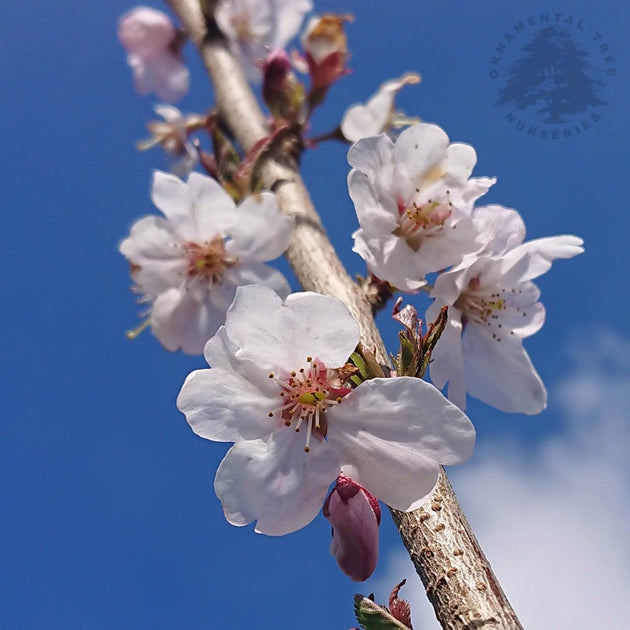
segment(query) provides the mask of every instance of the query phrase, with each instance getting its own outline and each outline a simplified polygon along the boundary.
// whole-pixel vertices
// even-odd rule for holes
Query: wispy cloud
[[[479,539],[524,626],[533,630],[564,629],[620,628],[627,613],[630,575],[630,342],[611,332],[603,332],[573,345],[567,365],[567,375],[554,389],[553,394],[561,403],[563,428],[560,433],[536,446],[492,442],[485,444],[475,458],[478,463],[454,472],[452,476],[459,497]],[[417,580],[405,553],[397,552],[388,558],[388,577],[380,582],[376,592],[384,601],[389,588],[402,577]],[[415,597],[408,588],[406,595],[412,599],[415,626],[424,630],[439,627],[431,609],[419,588]]]

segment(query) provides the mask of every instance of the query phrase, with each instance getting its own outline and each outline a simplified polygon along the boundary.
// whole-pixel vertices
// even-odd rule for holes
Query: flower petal
[[[501,255],[522,243],[525,237],[526,229],[522,218],[516,210],[495,204],[477,208],[473,212],[472,216],[484,254],[493,255]]]
[[[348,177],[348,189],[355,208],[360,225],[368,234],[382,235],[392,233],[398,226],[398,213],[396,200],[392,196],[381,191],[380,196],[376,191],[372,180],[364,173],[358,170],[352,170]]]
[[[329,424],[328,441],[337,449],[343,472],[379,499],[396,509],[411,510],[419,506],[435,485],[440,464],[455,464],[463,462],[471,455],[475,440],[475,429],[464,413],[449,401],[433,386],[420,379],[408,377],[386,379],[372,379],[363,383],[328,413]]]
[[[260,262],[265,262],[279,257],[288,247],[294,229],[294,219],[281,214],[276,197],[272,192],[263,192],[257,195],[246,198],[236,210],[236,220],[229,230],[229,235],[234,239],[229,244],[229,252],[245,259]]]
[[[177,399],[177,405],[180,411],[184,413],[189,424],[195,433],[203,438],[215,441],[232,441],[257,439],[272,432],[280,420],[268,417],[269,412],[281,404],[280,396],[273,397],[263,393],[247,380],[237,373],[222,367],[192,371],[187,378]],[[217,356],[216,342],[212,342],[209,353]]]
[[[237,442],[228,452],[217,471],[214,484],[215,491],[222,503],[226,519],[233,525],[243,526],[257,519],[256,532],[277,536],[298,530],[312,521],[320,510],[330,484],[336,477],[339,471],[339,462],[327,442],[314,440],[309,453],[304,452],[304,439],[302,434],[284,426],[266,439]]]
[[[393,182],[395,165],[394,156],[394,145],[385,133],[378,136],[364,138],[355,143],[349,150],[347,158],[350,165],[355,169],[367,175],[371,182],[374,182],[376,194],[386,200],[393,190]]]
[[[393,235],[388,235],[384,237],[371,237],[360,229],[353,233],[354,243],[353,250],[363,258],[372,272],[379,278],[388,282],[399,290],[413,292],[427,283],[418,267],[416,258],[412,249],[407,245],[406,241]]]
[[[465,330],[462,338],[467,384],[469,394],[503,411],[515,413],[536,414],[540,412],[546,407],[547,395],[543,382],[534,367],[518,336],[504,336],[499,343],[480,326],[472,325]]]
[[[357,104],[347,109],[340,124],[342,135],[351,142],[356,142],[363,138],[379,134],[386,131],[386,127],[392,114],[397,89],[380,89],[365,105]]]
[[[151,75],[152,88],[148,91],[154,92],[158,98],[171,103],[175,103],[181,100],[189,90],[190,80],[189,70],[178,56],[168,50],[161,55],[153,59],[146,65],[147,73]]]
[[[194,240],[197,236],[197,230],[192,216],[193,209],[188,187],[183,181],[174,175],[160,171],[154,171],[151,198],[156,207],[163,212],[172,225],[174,231],[187,240]]]
[[[470,176],[477,161],[477,157],[474,148],[470,145],[462,143],[454,143],[447,146],[445,156],[440,163],[440,168],[444,173],[448,182],[455,184],[463,185]]]
[[[344,364],[354,350],[359,340],[358,325],[342,302],[334,298],[313,293],[299,293],[288,296],[285,305],[274,292],[266,287],[250,285],[238,288],[235,300],[227,315],[227,328],[230,339],[241,348],[237,356],[249,359],[269,369],[294,369],[305,364],[306,356],[318,357],[327,367],[338,367]],[[256,313],[257,318],[252,321],[252,313]]]
[[[401,173],[409,180],[405,193],[410,197],[414,186],[420,186],[433,168],[438,165],[443,158],[449,144],[448,136],[440,127],[431,124],[422,123],[411,126],[401,133],[396,142],[394,150],[395,159]],[[440,173],[431,174],[431,179],[436,179],[443,174],[440,168]]]
[[[191,173],[188,179],[188,185],[190,196],[193,202],[193,214],[197,230],[199,241],[210,240],[218,234],[225,236],[237,220],[235,203],[229,195],[217,181],[199,173]]]
[[[562,235],[537,239],[524,243],[510,252],[505,259],[514,260],[527,255],[529,256],[529,263],[525,272],[521,277],[521,281],[531,280],[547,272],[551,267],[554,260],[571,258],[584,252],[583,239],[572,235]]]
[[[244,263],[240,263],[225,272],[223,279],[224,284],[230,284],[236,287],[252,284],[261,284],[274,290],[283,299],[287,297],[291,292],[290,287],[284,275],[270,266],[263,263],[249,262]],[[231,304],[233,298],[231,298],[227,306]]]
[[[183,277],[186,271],[187,264],[180,248],[178,240],[167,221],[161,217],[149,216],[137,221],[131,228],[130,236],[120,244],[119,250],[129,261],[132,266],[132,277],[144,294],[155,296],[171,288],[181,285]]]
[[[153,305],[151,315],[151,326],[153,332],[167,350],[174,351],[179,349],[188,354],[201,355],[205,344],[224,322],[225,311],[216,308],[210,299],[207,290],[203,289],[198,291],[173,288],[159,295]]]
[[[448,398],[463,411],[466,407],[466,384],[461,335],[462,331],[461,316],[459,310],[454,307],[449,307],[447,324],[431,355],[430,370],[431,379],[437,388],[443,389],[447,382],[449,383],[448,392]],[[427,311],[426,316],[427,322],[434,321],[438,314],[442,304],[436,301]]]

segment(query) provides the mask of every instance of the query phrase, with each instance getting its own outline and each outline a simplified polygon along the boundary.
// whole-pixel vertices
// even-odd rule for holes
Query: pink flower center
[[[418,251],[422,237],[440,233],[443,229],[444,223],[452,215],[452,205],[450,201],[429,200],[421,204],[414,202],[407,206],[399,200],[399,227],[395,233],[404,238],[412,249]]]
[[[183,244],[188,260],[187,276],[192,279],[197,278],[207,280],[211,284],[220,283],[226,269],[233,266],[238,262],[237,258],[227,254],[223,238],[218,235],[214,238],[201,244],[190,242]]]
[[[269,379],[275,379],[280,388],[279,395],[281,399],[281,405],[268,413],[269,417],[279,417],[287,427],[293,427],[296,432],[300,431],[302,425],[306,425],[306,441],[304,449],[308,454],[310,447],[310,442],[313,435],[318,439],[322,440],[326,437],[328,426],[326,412],[329,408],[341,403],[343,399],[351,390],[342,386],[337,375],[337,371],[328,369],[322,362],[311,357],[306,358],[307,367],[295,370],[278,377],[273,373],[269,374]]]

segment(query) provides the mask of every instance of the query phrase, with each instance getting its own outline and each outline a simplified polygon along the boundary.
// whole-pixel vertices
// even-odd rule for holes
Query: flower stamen
[[[321,361],[317,362],[310,356],[306,358],[307,367],[287,372],[281,377],[270,373],[269,378],[274,379],[280,389],[279,393],[282,403],[278,408],[271,410],[270,417],[280,417],[287,428],[293,426],[296,432],[300,431],[302,424],[306,424],[305,452],[309,452],[311,440],[315,438],[322,440],[326,437],[327,431],[326,410],[340,403],[345,395],[352,390],[339,385],[338,370],[329,370]]]

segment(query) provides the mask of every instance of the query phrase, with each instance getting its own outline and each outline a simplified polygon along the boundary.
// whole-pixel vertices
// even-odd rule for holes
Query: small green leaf
[[[354,596],[354,605],[355,615],[359,624],[363,630],[409,630],[409,627],[404,624],[391,615],[387,609],[377,604],[373,601],[359,594]]]

